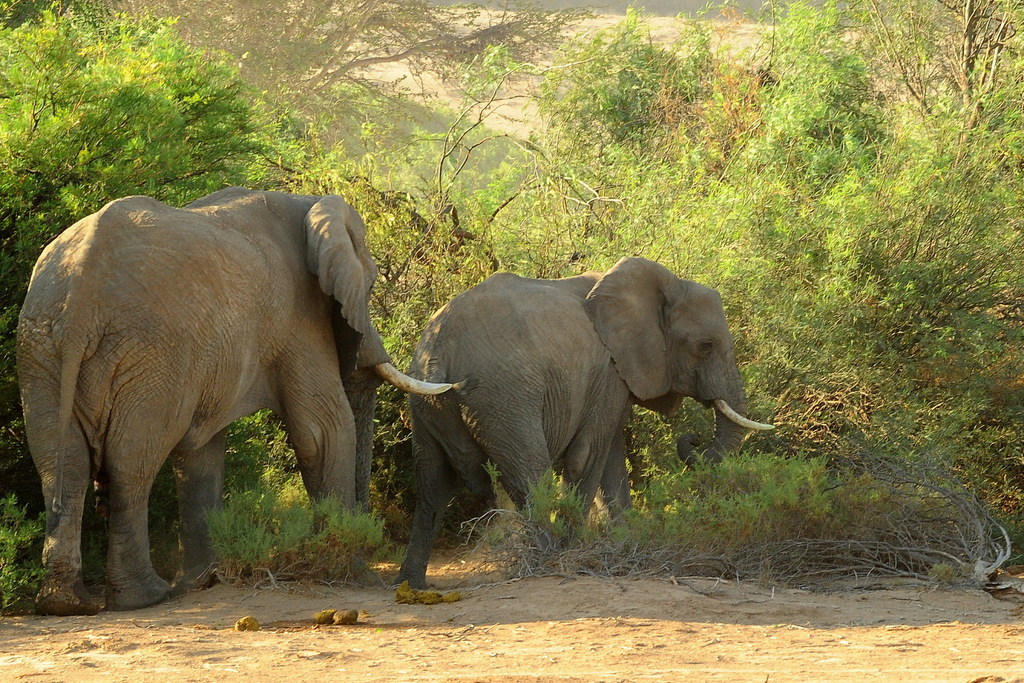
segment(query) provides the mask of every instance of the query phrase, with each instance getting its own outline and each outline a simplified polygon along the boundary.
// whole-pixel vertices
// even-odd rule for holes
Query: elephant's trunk
[[[715,433],[712,441],[708,446],[704,454],[705,460],[712,463],[720,462],[725,454],[738,449],[746,432],[744,428],[727,417],[716,407],[715,412]]]
[[[725,400],[715,398],[714,403],[715,409],[715,432],[713,440],[709,445],[704,454],[705,459],[709,462],[715,463],[720,462],[726,453],[738,449],[747,430],[763,430],[774,429],[773,425],[760,423],[750,420],[731,407]]]
[[[375,366],[375,370],[383,379],[397,388],[406,392],[419,395],[433,395],[443,393],[453,387],[452,383],[434,383],[416,379],[402,373],[389,362],[385,362]]]
[[[725,454],[739,448],[747,430],[753,429],[757,430],[772,429],[772,425],[758,423],[745,417],[747,411],[746,398],[741,377],[738,369],[730,357],[725,372],[706,374],[705,397],[712,402],[715,410],[715,430],[713,439],[704,453],[704,458],[709,462],[715,463],[720,462]]]

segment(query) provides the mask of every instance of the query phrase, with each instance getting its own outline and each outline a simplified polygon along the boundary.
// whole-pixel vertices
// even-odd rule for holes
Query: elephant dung
[[[315,624],[320,625],[352,625],[358,623],[358,611],[354,609],[325,609],[315,614],[313,618]]]
[[[333,624],[338,610],[332,609],[326,609],[316,613],[313,618],[315,624],[322,625]]]
[[[253,616],[246,616],[236,621],[234,628],[237,631],[257,631],[261,628],[259,623]]]
[[[333,623],[336,625],[349,625],[356,624],[358,620],[358,612],[354,609],[344,609],[336,612],[333,618]]]
[[[396,602],[400,604],[421,604],[430,605],[444,603],[451,603],[461,600],[461,595],[458,591],[454,591],[444,594],[437,591],[419,590],[411,588],[408,581],[404,581],[395,591]]]

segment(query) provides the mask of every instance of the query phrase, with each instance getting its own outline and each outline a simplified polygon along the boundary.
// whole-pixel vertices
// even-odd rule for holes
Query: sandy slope
[[[497,101],[488,102],[483,113],[487,126],[497,131],[525,139],[540,129],[541,124],[532,101],[541,76],[519,77],[509,82],[509,87],[500,92]],[[364,78],[382,84],[397,84],[397,89],[416,99],[446,104],[459,112],[468,106],[456,84],[446,83],[431,73],[413,73],[403,62],[377,65],[362,72]],[[750,48],[757,40],[759,29],[757,25],[738,18],[714,21],[713,37],[717,44],[727,45],[732,49]],[[645,21],[650,31],[651,41],[668,46],[680,36],[681,22],[673,16],[646,16]],[[566,39],[574,35],[592,36],[601,30],[610,28],[623,20],[623,15],[599,14],[574,25],[566,33]],[[478,115],[479,108],[472,111],[471,121]],[[548,64],[541,62],[536,66],[543,68]]]

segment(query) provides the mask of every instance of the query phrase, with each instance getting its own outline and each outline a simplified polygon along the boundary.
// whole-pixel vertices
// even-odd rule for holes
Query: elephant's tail
[[[59,401],[55,461],[55,475],[53,499],[50,503],[52,512],[57,515],[64,513],[63,488],[63,477],[71,430],[74,428],[74,407],[79,376],[84,355],[86,351],[87,341],[79,334],[72,332],[64,344],[60,345],[59,390]],[[76,322],[65,320],[65,331],[78,329]],[[69,303],[66,310],[70,313],[75,308]]]

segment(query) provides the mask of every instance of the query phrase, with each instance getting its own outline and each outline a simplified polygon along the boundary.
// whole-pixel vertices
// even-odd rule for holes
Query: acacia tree
[[[337,85],[366,87],[367,70],[381,64],[403,63],[414,72],[428,70],[443,77],[452,76],[492,45],[505,45],[515,60],[528,61],[559,42],[565,26],[585,14],[582,10],[545,11],[529,1],[511,0],[501,10],[486,12],[479,6],[440,6],[425,0],[292,0],[276,3],[239,0],[211,3],[194,0],[112,0],[116,7],[133,12],[149,11],[159,16],[178,17],[177,27],[186,40],[198,47],[222,50],[235,57],[243,78],[306,114],[333,102],[329,95]]]

